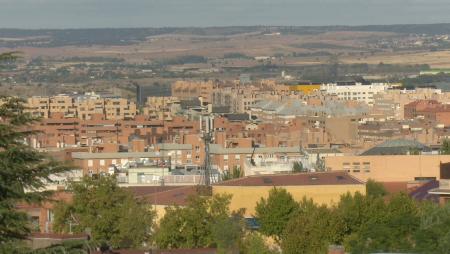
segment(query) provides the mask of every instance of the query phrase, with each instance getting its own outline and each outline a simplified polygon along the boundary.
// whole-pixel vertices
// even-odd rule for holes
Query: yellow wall
[[[297,186],[283,186],[282,188],[286,189],[293,196],[295,200],[300,201],[305,197],[308,198],[312,198],[315,203],[329,205],[338,203],[341,195],[348,192],[353,193],[358,192],[365,194],[365,184],[357,184],[355,185],[319,185]],[[267,198],[269,191],[274,187],[270,186],[213,186],[213,194],[223,194],[225,193],[232,194],[232,199],[230,205],[230,210],[237,210],[244,207],[246,210],[245,216],[254,216],[256,203],[262,198]]]
[[[345,170],[355,177],[364,181],[371,179],[382,182],[388,182],[403,181],[401,182],[413,181],[415,177],[436,177],[436,179],[440,179],[440,162],[445,163],[450,162],[450,155],[387,155],[381,156],[351,156],[329,157],[325,158],[325,163],[328,170],[335,171]],[[355,172],[354,163],[360,163],[360,172]],[[363,168],[364,162],[366,165],[371,164],[367,171]],[[345,165],[346,163],[350,165]]]
[[[314,91],[315,90],[319,90],[320,88],[320,84],[315,84],[309,85],[303,84],[305,85],[300,84],[299,85],[295,85],[289,86],[289,89],[292,91],[297,91],[305,93],[303,94],[308,94]]]

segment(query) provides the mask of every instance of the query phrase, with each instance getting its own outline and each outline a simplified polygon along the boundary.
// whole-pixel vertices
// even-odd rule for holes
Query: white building
[[[345,101],[352,100],[356,101],[363,102],[371,106],[374,104],[374,95],[386,91],[390,85],[385,83],[373,83],[369,85],[364,85],[360,83],[357,83],[341,85],[336,83],[329,83],[321,85],[321,90],[326,92],[328,94],[337,96],[339,100]]]

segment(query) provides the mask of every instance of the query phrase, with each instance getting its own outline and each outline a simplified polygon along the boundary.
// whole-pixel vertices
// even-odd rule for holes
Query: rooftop
[[[182,206],[187,205],[188,200],[189,196],[198,195],[197,186],[183,186],[185,187],[180,187],[167,190],[158,192],[155,192],[142,196],[146,201],[154,205],[163,205],[167,206],[174,205]]]
[[[299,147],[260,147],[254,148],[250,147],[246,148],[225,148],[220,145],[215,144],[211,144],[210,147],[210,153],[213,154],[252,154],[254,149],[254,154],[265,154],[286,153],[301,153],[301,148]]]
[[[413,150],[423,151],[428,152],[432,149],[424,145],[421,143],[414,140],[404,139],[395,139],[386,141],[367,150],[361,154],[362,156],[371,155],[405,155],[409,153]]]
[[[332,172],[307,173],[291,174],[264,175],[254,176],[250,176],[242,178],[225,181],[215,185],[222,186],[291,186],[314,185],[355,185],[364,184],[363,182],[351,176],[345,171],[336,171]]]

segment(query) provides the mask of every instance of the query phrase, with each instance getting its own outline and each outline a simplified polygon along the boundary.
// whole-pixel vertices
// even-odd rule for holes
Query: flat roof
[[[118,159],[139,158],[158,158],[167,157],[169,156],[167,152],[121,152],[103,153],[99,153],[79,152],[76,152],[72,153],[72,158],[75,159]]]
[[[343,171],[335,171],[331,172],[302,173],[294,174],[287,174],[265,175],[250,176],[242,178],[221,182],[214,185],[221,186],[285,186],[330,185],[364,185],[364,182],[363,182]]]
[[[284,153],[296,153],[300,154],[301,152],[301,148],[299,147],[260,147],[254,148],[250,147],[246,148],[223,148],[222,146],[215,144],[211,144],[210,147],[210,153],[213,154],[252,154],[254,149],[254,154],[263,154]]]

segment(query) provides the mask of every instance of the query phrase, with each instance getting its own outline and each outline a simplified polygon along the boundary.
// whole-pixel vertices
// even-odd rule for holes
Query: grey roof
[[[239,114],[226,114],[225,116],[228,120],[233,121],[245,121],[250,119],[250,118],[249,114],[243,113]]]
[[[212,113],[220,114],[229,113],[230,113],[231,109],[230,110],[230,106],[213,106],[212,109]]]
[[[395,139],[393,140],[389,140],[382,143],[374,147],[367,150],[360,155],[364,155],[362,156],[369,155],[404,155],[409,153],[412,149],[421,151],[426,152],[430,152],[432,148],[426,146],[421,143],[414,140],[402,139]]]
[[[360,115],[366,113],[370,110],[367,106],[351,107],[346,106],[344,103],[335,101],[326,101],[324,105],[319,106],[311,105],[305,105],[302,101],[298,100],[289,100],[284,102],[270,101],[261,101],[255,104],[252,108],[274,113],[281,116],[296,116],[319,115],[342,116]]]
[[[210,147],[210,153],[213,154],[250,154],[252,153],[254,148],[248,147],[250,148],[225,148],[220,145],[215,144],[211,144]],[[258,147],[260,148],[255,148],[255,154],[263,154],[284,153],[301,153],[301,148],[299,147]]]

